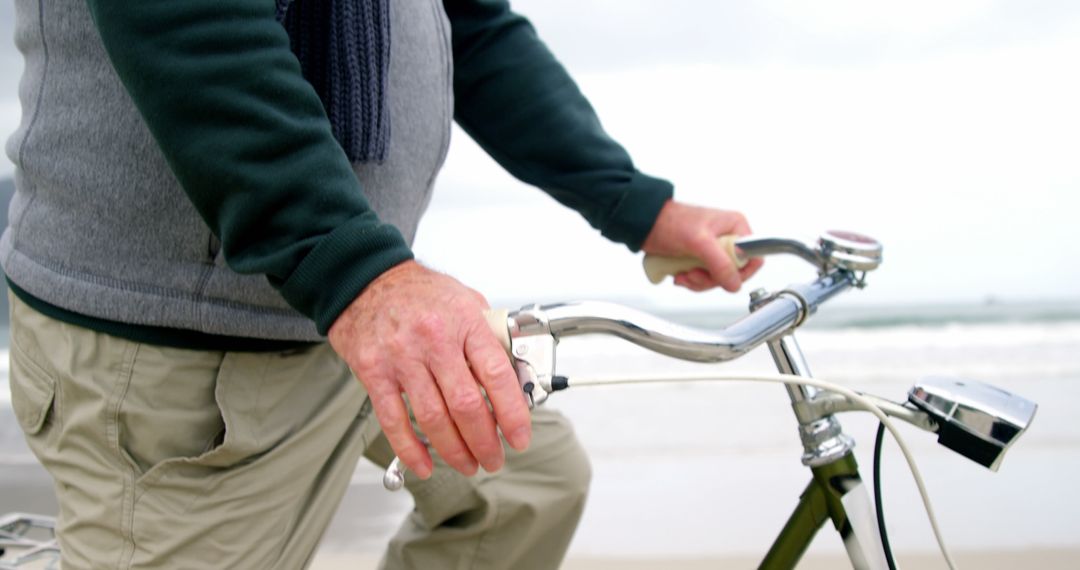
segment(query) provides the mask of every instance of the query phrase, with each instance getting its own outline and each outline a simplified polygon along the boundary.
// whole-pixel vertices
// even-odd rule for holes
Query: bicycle
[[[879,468],[883,431],[890,430],[911,468],[942,555],[951,569],[957,566],[946,548],[923,483],[910,452],[888,418],[898,419],[937,435],[940,444],[996,472],[1006,452],[1030,425],[1038,406],[1031,401],[978,381],[932,378],[915,383],[903,404],[814,379],[793,332],[829,300],[850,289],[864,287],[867,274],[880,266],[882,247],[874,239],[854,233],[829,231],[813,243],[783,238],[720,238],[729,255],[742,264],[746,258],[780,254],[796,255],[818,268],[816,279],[771,293],[760,289],[751,293],[750,314],[716,332],[688,328],[625,306],[595,302],[527,306],[515,311],[492,311],[486,316],[512,361],[529,407],[543,404],[553,393],[575,387],[621,384],[726,380],[749,380],[784,383],[799,425],[803,463],[813,474],[793,512],[761,562],[760,569],[794,568],[827,519],[840,534],[852,566],[857,569],[895,568],[882,513]],[[556,348],[561,339],[586,334],[612,335],[668,357],[697,362],[723,362],[736,359],[762,344],[767,345],[780,374],[773,375],[688,374],[641,378],[570,378],[556,374]],[[852,451],[855,439],[844,433],[835,414],[859,410],[871,411],[880,421],[874,456],[875,503],[871,501]],[[645,257],[646,272],[654,282],[701,264],[695,260]],[[384,473],[383,485],[391,491],[403,487],[405,467],[396,457]]]
[[[33,567],[48,570],[59,568],[60,551],[55,534],[55,518],[21,513],[12,513],[0,517],[0,570],[21,570]],[[11,555],[5,558],[6,553]]]

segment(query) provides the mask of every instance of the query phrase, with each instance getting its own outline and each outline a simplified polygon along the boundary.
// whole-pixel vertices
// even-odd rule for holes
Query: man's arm
[[[317,94],[303,78],[285,32],[274,17],[274,3],[267,0],[186,0],[182,2],[122,2],[118,0],[87,0],[112,63],[184,189],[222,245],[227,263],[238,272],[265,274],[290,304],[313,319],[366,387],[379,421],[403,462],[423,477],[430,473],[431,458],[414,433],[401,395],[407,394],[419,422],[438,452],[454,467],[471,475],[479,463],[492,472],[501,466],[504,454],[495,428],[497,424],[516,448],[528,444],[530,419],[514,373],[481,314],[484,298],[456,281],[419,266],[396,228],[380,222],[365,200],[346,157],[334,138]],[[482,385],[493,403],[494,416],[479,392]]]
[[[671,183],[638,172],[627,152],[604,132],[595,112],[568,73],[544,45],[527,19],[511,11],[505,0],[443,0],[451,24],[454,59],[455,119],[492,157],[517,178],[541,188],[562,203],[578,211],[605,236],[637,252],[664,203],[673,196]]]
[[[739,271],[715,243],[715,237],[726,233],[745,234],[751,231],[744,217],[738,213],[684,205],[672,200],[672,184],[637,171],[626,151],[603,131],[595,112],[570,76],[544,45],[529,22],[511,10],[507,0],[443,0],[451,22],[455,69],[455,119],[496,161],[521,180],[541,188],[562,203],[578,211],[608,239],[626,244],[631,250],[668,255],[694,255],[705,261],[706,269],[687,272],[676,277],[676,283],[698,291],[718,286],[734,291],[761,266],[757,259]]]
[[[213,232],[220,238],[227,263],[237,272],[265,274],[290,304],[313,319],[322,333],[369,282],[389,268],[413,256],[395,227],[381,223],[366,201],[343,151],[334,139],[318,96],[304,79],[283,27],[275,20],[274,3],[263,0],[188,0],[184,2],[130,2],[87,0],[112,63],[184,189]]]

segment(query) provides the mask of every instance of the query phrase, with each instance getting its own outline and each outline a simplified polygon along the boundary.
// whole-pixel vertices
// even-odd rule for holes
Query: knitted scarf
[[[315,88],[329,117],[334,135],[352,162],[382,161],[386,158],[390,133],[389,115],[386,101],[390,51],[390,0],[275,0],[278,20],[288,32],[292,51],[298,58],[304,76]]]

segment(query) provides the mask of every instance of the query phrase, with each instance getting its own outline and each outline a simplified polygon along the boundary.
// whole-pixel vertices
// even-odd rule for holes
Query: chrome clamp
[[[546,314],[538,305],[524,307],[510,315],[508,319],[509,331],[511,339],[511,354],[519,382],[530,409],[545,402],[553,390],[552,385],[555,369],[555,349],[557,342],[551,332]]]

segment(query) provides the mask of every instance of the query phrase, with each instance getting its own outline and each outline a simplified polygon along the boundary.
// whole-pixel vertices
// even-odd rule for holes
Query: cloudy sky
[[[884,242],[886,262],[851,302],[882,303],[1080,298],[1080,18],[1080,3],[997,0],[874,2],[855,0],[723,2],[708,0],[520,0],[514,4],[531,19],[595,104],[607,129],[628,147],[641,169],[674,181],[681,200],[745,211],[757,233],[811,238],[826,228],[858,229]],[[503,174],[458,130],[449,161],[415,247],[422,259],[461,278],[494,299],[552,301],[572,298],[643,299],[668,305],[742,305],[744,296],[700,295],[648,284],[640,275],[639,260],[621,247],[605,243],[575,214]],[[19,122],[15,79],[20,65],[11,41],[12,3],[0,2],[0,131],[6,136]],[[776,287],[810,275],[800,261],[775,259],[755,281],[757,286]],[[0,158],[0,175],[7,176],[14,166]]]

